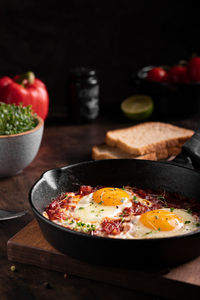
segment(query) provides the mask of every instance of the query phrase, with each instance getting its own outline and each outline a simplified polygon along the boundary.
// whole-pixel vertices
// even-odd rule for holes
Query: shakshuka
[[[196,201],[187,199],[180,195],[165,192],[157,193],[128,186],[119,188],[115,187],[101,187],[81,186],[78,192],[67,192],[62,194],[48,205],[43,213],[44,216],[57,224],[76,231],[82,232],[87,234],[105,237],[127,239],[136,239],[168,237],[183,234],[200,229],[200,204]]]

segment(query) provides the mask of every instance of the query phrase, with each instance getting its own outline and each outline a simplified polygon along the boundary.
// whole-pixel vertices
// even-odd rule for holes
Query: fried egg
[[[114,218],[119,217],[120,213],[125,209],[123,208],[131,207],[132,203],[131,202],[131,193],[121,189],[117,188],[102,188],[93,193],[92,193],[81,198],[76,207],[74,213],[74,217],[86,223],[99,223],[105,218]]]
[[[132,221],[133,226],[130,228],[132,228],[129,232],[129,236],[134,236],[134,238],[147,238],[168,237],[173,236],[179,234],[184,234],[190,231],[196,230],[196,225],[198,218],[189,213],[183,209],[172,209],[168,208],[160,209],[149,211],[139,216],[135,216]]]
[[[65,197],[60,200],[59,198],[54,200],[43,214],[46,218],[50,218],[53,222],[70,229],[100,236],[106,236],[114,238],[131,239],[144,239],[169,237],[186,233],[197,230],[200,224],[200,220],[199,215],[192,214],[192,209],[176,208],[168,208],[166,200],[158,204],[156,195],[152,198],[148,197],[148,192],[141,197],[137,194],[133,188],[129,187],[121,188],[107,187],[96,190],[93,188],[88,194],[80,193],[67,193]]]

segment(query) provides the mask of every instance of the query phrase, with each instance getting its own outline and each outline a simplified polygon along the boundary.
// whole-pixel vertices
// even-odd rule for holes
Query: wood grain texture
[[[17,271],[12,273],[9,268],[13,263],[9,262],[7,258],[7,241],[33,219],[28,200],[28,193],[31,187],[34,183],[41,175],[45,171],[52,168],[61,167],[69,164],[91,159],[91,149],[93,145],[104,142],[105,131],[117,128],[129,127],[131,123],[125,123],[106,121],[101,120],[92,124],[73,126],[66,125],[64,122],[57,123],[51,122],[45,125],[44,135],[40,150],[34,161],[25,169],[19,175],[8,178],[0,178],[0,209],[19,210],[28,209],[28,213],[21,218],[5,222],[0,222],[0,299],[12,300],[13,299],[38,299],[46,300],[53,299],[59,299],[63,298],[73,300],[91,300],[95,299],[100,300],[106,295],[106,299],[113,300],[123,299],[130,300],[134,299],[141,300],[155,300],[155,296],[146,295],[147,291],[143,292],[136,292],[135,290],[112,285],[72,275],[66,281],[63,276],[64,272],[57,272],[20,263],[15,263]],[[186,126],[186,128],[193,129],[197,128],[198,120],[191,120],[189,119],[180,121],[173,124],[180,126]],[[48,289],[43,286],[44,281],[49,281],[51,288]],[[183,294],[186,286],[180,284]],[[197,287],[191,286],[189,287],[195,291]],[[19,253],[22,258],[23,254]]]
[[[177,297],[185,297],[186,293],[190,297],[200,291],[200,257],[191,262],[188,263],[170,270],[165,275],[166,270],[152,271],[145,272],[143,271],[130,270],[93,265],[70,257],[61,253],[51,246],[44,238],[35,219],[8,241],[8,260],[34,265],[56,271],[64,272],[86,278],[116,285],[123,287],[153,294],[159,296],[167,296],[171,299],[177,299]],[[173,293],[174,289],[176,290],[176,294]]]

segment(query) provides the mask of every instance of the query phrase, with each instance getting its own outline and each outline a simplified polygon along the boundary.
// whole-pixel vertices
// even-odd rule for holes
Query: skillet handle
[[[198,129],[195,133],[182,147],[182,152],[172,161],[185,166],[189,168],[194,169],[200,170],[200,129]]]

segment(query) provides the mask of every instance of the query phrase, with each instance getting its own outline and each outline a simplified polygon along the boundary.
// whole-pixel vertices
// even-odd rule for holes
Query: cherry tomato
[[[147,75],[147,79],[152,81],[159,82],[166,82],[167,80],[167,70],[166,72],[163,68],[159,67],[154,67],[154,68],[149,71],[148,71]]]
[[[183,84],[184,83],[189,83],[188,68],[185,66],[177,65],[172,67],[171,67],[168,73],[169,79],[170,82],[173,83]]]
[[[193,82],[200,82],[200,57],[195,57],[191,58],[188,64],[188,71],[190,79]]]

